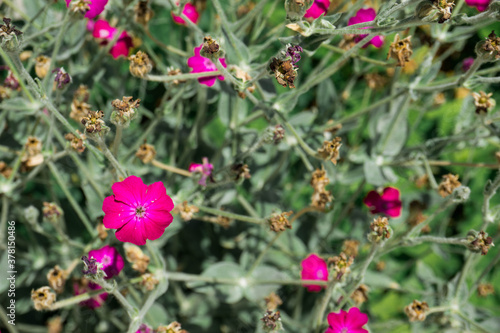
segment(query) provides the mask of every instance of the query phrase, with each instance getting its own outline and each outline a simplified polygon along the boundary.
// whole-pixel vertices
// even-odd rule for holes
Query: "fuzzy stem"
[[[210,214],[218,216],[223,216],[232,219],[255,224],[264,224],[267,220],[263,218],[255,218],[251,217],[232,213],[222,210],[207,207],[201,206],[197,206],[199,210]]]
[[[192,173],[186,170],[182,169],[162,163],[155,159],[156,160],[152,160],[151,163],[152,165],[161,169],[174,173],[187,177],[192,177]]]

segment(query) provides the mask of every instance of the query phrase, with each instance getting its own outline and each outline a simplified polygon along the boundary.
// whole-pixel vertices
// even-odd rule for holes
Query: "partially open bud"
[[[51,305],[56,301],[56,294],[50,291],[50,288],[47,286],[40,288],[36,290],[32,290],[31,293],[31,298],[34,303],[34,306],[37,311],[50,309]]]
[[[35,60],[35,72],[37,76],[41,79],[45,78],[45,77],[48,73],[51,63],[51,58],[48,57],[43,55],[39,55]]]
[[[410,322],[417,321],[424,321],[426,318],[427,313],[429,309],[427,302],[421,302],[417,300],[414,300],[410,305],[406,306],[404,310],[410,321]]]
[[[492,62],[500,59],[500,37],[497,37],[493,30],[484,41],[477,43],[475,48],[476,54],[480,57],[483,62]]]
[[[147,74],[151,72],[152,68],[152,64],[147,54],[141,51],[138,51],[135,55],[131,55],[128,59],[130,60],[129,69],[131,74],[134,76],[141,78],[145,77]]]
[[[110,117],[110,121],[117,126],[128,127],[132,119],[135,118],[137,109],[140,103],[140,98],[134,101],[131,96],[127,97],[123,97],[122,100],[116,99],[110,103],[114,109]]]

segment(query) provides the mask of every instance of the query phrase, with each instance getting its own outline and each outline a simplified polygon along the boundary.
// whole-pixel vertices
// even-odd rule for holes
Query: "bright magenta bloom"
[[[322,14],[326,14],[330,5],[330,0],[314,0],[313,5],[308,9],[304,15],[305,18],[311,18],[316,19],[322,15]]]
[[[200,14],[197,11],[195,6],[190,2],[188,2],[184,7],[183,11],[182,13],[191,21],[195,24],[197,24],[199,19]],[[171,14],[175,23],[183,25],[187,25],[187,24],[184,19],[180,16],[174,15],[172,12]],[[179,5],[179,3],[176,4]]]
[[[91,0],[91,2],[89,6],[90,10],[86,12],[84,17],[89,19],[93,19],[94,18],[102,13],[105,7],[108,2],[108,0]],[[66,0],[65,0],[66,2],[68,9],[72,0]],[[73,0],[73,1],[77,1],[75,0]]]
[[[373,8],[369,8],[365,9],[362,8],[358,10],[355,16],[350,18],[348,22],[348,26],[360,23],[372,21],[376,18],[376,13]],[[363,46],[365,48],[370,44],[378,48],[382,47],[384,40],[384,36],[374,36],[370,41]],[[364,35],[356,35],[355,39],[356,43],[360,41],[368,35],[366,34]],[[364,30],[369,27],[365,27]]]
[[[110,26],[108,22],[102,19],[100,19],[94,22],[89,21],[87,28],[92,31],[93,36],[101,41],[101,45],[105,45],[113,40],[118,30],[118,29]],[[123,31],[116,43],[112,47],[109,52],[112,56],[116,59],[121,56],[128,57],[130,49],[134,46],[131,38],[126,31]]]
[[[189,172],[197,172],[202,174],[202,175],[198,183],[203,186],[206,186],[206,180],[210,177],[213,170],[213,165],[209,163],[208,162],[208,158],[204,157],[202,160],[204,164],[201,164],[191,163],[188,169]]]
[[[105,228],[118,229],[115,234],[117,239],[123,242],[128,242],[138,245],[145,245],[147,239],[154,240],[162,236],[166,228],[172,223],[173,218],[170,212],[174,207],[173,201],[166,193],[165,186],[160,182],[156,182],[148,186],[144,184],[140,177],[130,176],[120,182],[117,182],[112,185],[114,195],[106,197],[103,203],[102,209],[105,214],[103,221]]]
[[[115,248],[109,245],[107,245],[98,250],[93,250],[89,252],[89,258],[94,258],[98,262],[99,262],[103,265],[102,268],[106,275],[105,279],[109,279],[114,276],[118,275],[124,266],[124,259]]]
[[[139,328],[136,332],[137,333],[153,333],[153,330],[150,328],[145,324],[141,324],[141,326]]]
[[[189,67],[193,68],[192,73],[197,73],[206,72],[217,71],[217,67],[211,60],[200,55],[200,51],[202,47],[202,45],[194,49],[194,56],[189,58],[187,63]],[[215,84],[217,78],[220,80],[224,80],[223,74],[218,76],[214,76],[198,78],[198,81],[202,84],[207,85],[209,88]],[[227,66],[224,58],[218,58],[223,67],[226,68]]]
[[[327,263],[323,259],[319,257],[315,254],[311,254],[305,259],[301,263],[302,268],[301,275],[301,280],[315,280],[328,281],[328,272]],[[315,285],[305,285],[310,292],[319,292],[325,286]]]
[[[369,331],[361,327],[368,322],[368,316],[360,311],[357,307],[349,308],[349,312],[342,310],[338,313],[333,313],[328,314],[327,319],[330,326],[324,333],[369,333]]]
[[[391,217],[398,217],[401,215],[402,203],[400,199],[400,192],[398,189],[391,187],[387,187],[383,189],[383,194],[381,195],[376,191],[370,191],[364,199],[363,201],[365,205],[369,207],[372,214],[383,213]]]
[[[468,6],[472,6],[476,7],[480,12],[485,11],[488,7],[491,1],[492,0],[465,0],[465,2]]]
[[[87,300],[79,303],[81,306],[85,306],[91,309],[94,309],[99,307],[104,303],[108,296],[108,293],[102,293]],[[87,285],[82,285],[77,282],[73,283],[74,296],[86,293],[91,291],[96,290],[102,289],[102,287],[89,281]]]
[[[463,72],[467,72],[473,64],[474,63],[474,59],[473,57],[469,57],[465,59],[464,59],[462,63],[462,68]]]

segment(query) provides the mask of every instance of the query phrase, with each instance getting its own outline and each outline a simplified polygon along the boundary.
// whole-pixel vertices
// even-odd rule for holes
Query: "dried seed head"
[[[330,160],[334,165],[336,165],[339,158],[340,158],[339,154],[339,150],[342,144],[339,142],[341,142],[341,138],[340,137],[336,137],[331,141],[325,141],[324,140],[323,145],[319,150],[318,148],[318,153],[322,158],[326,160]]]
[[[12,89],[9,88],[4,86],[0,86],[0,102],[4,100],[9,99],[11,96]]]
[[[104,116],[104,112],[102,111],[89,111],[87,115],[81,119],[81,123],[85,126],[85,132],[91,134],[100,134],[101,132],[105,132],[107,131],[104,131],[109,129],[105,124],[105,123],[101,118],[105,117]]]
[[[333,256],[335,257],[328,258],[327,262],[329,266],[331,265],[336,273],[335,279],[340,281],[344,276],[350,272],[350,267],[355,259],[353,257],[349,257],[343,252],[341,252],[339,256]]]
[[[61,333],[63,330],[63,322],[61,316],[55,316],[48,320],[47,325],[47,333]]]
[[[135,270],[141,273],[143,273],[146,271],[150,261],[150,257],[143,253],[143,252],[138,246],[127,243],[124,246],[127,261],[133,264],[132,267]]]
[[[282,60],[277,58],[272,58],[270,63],[269,68],[271,72],[275,77],[278,83],[284,87],[295,88],[294,81],[296,77],[297,73],[297,68],[293,64],[291,59],[286,60]]]
[[[139,148],[135,155],[138,158],[144,163],[146,164],[150,163],[154,159],[156,155],[156,151],[153,145],[148,144],[144,142]]]
[[[28,171],[39,165],[44,162],[44,157],[41,152],[42,150],[42,144],[40,140],[35,137],[30,136],[27,140],[25,147],[25,151],[21,159],[21,171],[24,172]]]
[[[264,316],[261,320],[263,323],[263,328],[265,332],[273,332],[278,331],[282,329],[282,325],[281,321],[280,312],[278,311],[274,312],[269,310],[267,310]]]
[[[66,272],[63,270],[57,265],[49,271],[47,275],[47,280],[48,278],[49,285],[55,292],[59,294],[63,292],[66,280]]]
[[[77,130],[77,131],[81,138],[79,138],[75,135],[72,133],[67,133],[64,138],[69,142],[71,148],[79,153],[82,153],[85,149],[85,145],[83,140],[87,139],[86,138],[85,135],[81,133]]]
[[[178,213],[184,221],[188,221],[192,219],[194,214],[198,212],[199,211],[198,207],[197,207],[193,205],[188,205],[187,201],[185,201],[180,204],[176,205],[172,211],[172,212],[176,214]]]
[[[368,296],[367,296],[369,289],[365,284],[362,284],[352,293],[351,298],[356,304],[358,306],[367,301],[368,301]]]
[[[140,98],[134,101],[131,96],[126,97],[124,96],[122,100],[116,99],[111,102],[111,104],[114,110],[113,111],[110,118],[111,122],[117,126],[128,127],[132,119],[135,118],[137,109],[140,104]]]
[[[500,37],[497,37],[493,30],[484,41],[479,42],[476,46],[475,50],[477,55],[483,60],[481,61],[490,62],[495,61],[500,59]]]
[[[71,3],[70,10],[75,13],[80,13],[78,14],[84,15],[90,10],[90,6],[92,2],[91,0],[72,0]]]
[[[434,22],[436,21],[441,24],[449,20],[451,17],[452,12],[455,5],[454,0],[427,0],[420,3],[419,4],[416,9],[416,16],[425,22]]]
[[[175,321],[166,326],[161,326],[157,328],[156,332],[159,333],[188,333],[187,331],[181,328],[181,324]]]
[[[220,47],[217,41],[216,41],[209,36],[205,36],[203,40],[203,43],[202,48],[200,52],[200,55],[211,58],[212,57],[218,58],[219,57],[219,53]],[[204,54],[201,53],[203,52]]]
[[[360,242],[356,240],[345,240],[343,243],[342,250],[347,256],[355,258],[356,256],[357,258],[359,245]]]
[[[293,214],[293,213],[294,212],[290,211],[288,212],[284,212],[280,214],[275,213],[271,215],[271,216],[268,220],[269,225],[271,230],[275,232],[279,232],[283,231],[287,228],[292,230],[292,226],[289,221],[287,217]]]
[[[154,13],[151,9],[149,5],[149,0],[140,0],[134,7],[134,18],[135,22],[144,26],[147,26],[149,22],[154,15]]]
[[[448,195],[452,194],[454,190],[460,186],[462,184],[458,181],[459,177],[458,175],[448,174],[443,176],[443,181],[439,184],[438,189],[439,194],[443,197],[447,197]]]
[[[169,67],[168,69],[168,73],[166,73],[170,76],[174,76],[182,74],[182,71],[178,68]],[[181,83],[185,83],[187,81],[185,80],[176,79],[171,82],[175,85],[177,85]]]
[[[134,76],[141,78],[145,77],[147,74],[151,72],[152,68],[152,64],[147,54],[141,51],[138,51],[135,55],[131,55],[129,58],[130,62],[129,67],[130,73]]]
[[[36,290],[32,290],[31,293],[31,298],[34,303],[34,306],[37,311],[50,309],[51,305],[56,301],[56,294],[50,291],[50,289],[47,285]]]
[[[310,183],[314,190],[311,199],[311,205],[319,210],[324,211],[328,203],[330,203],[333,199],[332,193],[324,188],[329,184],[329,180],[323,167],[321,169],[317,169],[313,172],[312,177]]]
[[[371,231],[367,236],[368,240],[373,243],[378,243],[386,239],[390,238],[392,234],[392,230],[389,225],[388,219],[385,217],[376,217],[370,226]]]
[[[250,170],[247,164],[240,163],[236,163],[231,167],[231,171],[234,176],[235,181],[237,181],[251,178]]]
[[[414,300],[410,305],[406,306],[404,310],[410,321],[410,322],[417,321],[424,321],[426,318],[427,313],[429,309],[427,302],[421,302],[417,300]]]
[[[406,63],[410,61],[410,58],[413,53],[412,48],[411,40],[411,36],[409,36],[404,39],[400,40],[399,35],[400,34],[396,34],[394,41],[390,46],[389,51],[387,58],[388,59],[392,57],[398,61],[397,66],[404,67]]]
[[[50,69],[51,62],[51,58],[43,55],[39,55],[35,60],[35,72],[38,77],[42,79],[48,74],[48,70]]]
[[[272,311],[276,310],[278,306],[283,304],[282,300],[281,299],[275,292],[271,292],[271,294],[270,294],[266,297],[264,299],[266,303],[267,310]]]
[[[90,108],[91,106],[84,101],[80,101],[77,99],[73,99],[71,106],[71,110],[70,115],[71,118],[79,122],[81,122],[83,118],[88,116],[88,115],[91,110]]]
[[[480,297],[485,297],[491,294],[494,294],[494,287],[492,284],[488,283],[480,283],[477,288],[477,292]]]
[[[472,95],[474,99],[474,104],[476,108],[475,112],[478,114],[486,114],[490,109],[496,105],[495,99],[491,98],[492,94],[494,93],[490,93],[486,94],[485,92],[481,91],[480,92],[480,93],[473,92]]]
[[[152,274],[148,273],[146,273],[141,276],[142,278],[141,285],[144,286],[147,291],[151,291],[159,284],[159,280]]]
[[[24,33],[17,29],[16,30],[15,26],[11,25],[11,19],[4,16],[3,20],[4,24],[0,25],[0,34],[1,46],[7,51],[11,52],[15,52],[19,50],[22,39],[21,35]]]
[[[478,253],[480,252],[482,256],[487,254],[491,246],[494,246],[493,239],[488,234],[483,231],[478,232],[471,230],[468,234],[467,238],[468,242],[467,247],[472,252]]]

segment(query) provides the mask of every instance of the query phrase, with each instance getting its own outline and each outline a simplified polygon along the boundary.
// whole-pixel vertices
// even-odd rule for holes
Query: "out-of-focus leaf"
[[[260,285],[252,284],[251,280],[275,280],[279,281],[287,278],[286,274],[273,267],[269,266],[258,266],[252,273],[250,277],[252,278],[249,281],[249,286],[244,289],[244,294],[247,299],[252,301],[257,302],[261,300],[272,292],[277,290],[281,286],[278,284],[265,284]]]

